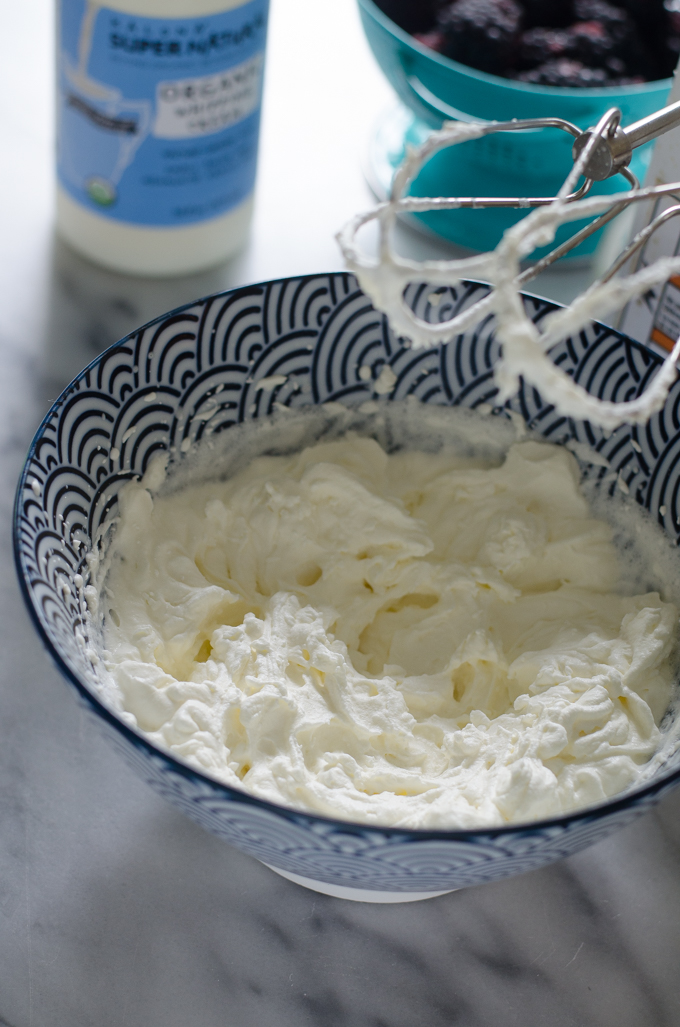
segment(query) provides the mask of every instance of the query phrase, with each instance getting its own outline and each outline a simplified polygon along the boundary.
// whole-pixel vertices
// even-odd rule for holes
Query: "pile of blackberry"
[[[680,0],[453,0],[375,0],[384,13],[423,44],[444,55],[476,69],[528,83],[579,88],[626,85],[670,77],[680,57]]]

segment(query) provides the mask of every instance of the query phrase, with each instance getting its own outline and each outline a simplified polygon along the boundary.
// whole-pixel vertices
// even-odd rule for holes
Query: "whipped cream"
[[[158,495],[159,475],[124,488],[101,599],[109,696],[127,720],[156,743],[212,777],[265,799],[336,818],[415,828],[467,828],[535,820],[599,802],[636,784],[660,742],[659,723],[671,699],[671,653],[678,611],[656,593],[626,595],[610,525],[593,515],[579,485],[578,461],[564,448],[530,440],[513,443],[501,460],[445,447],[436,452],[401,450],[388,454],[376,440],[351,433],[291,455],[257,457],[226,481],[211,481]]]

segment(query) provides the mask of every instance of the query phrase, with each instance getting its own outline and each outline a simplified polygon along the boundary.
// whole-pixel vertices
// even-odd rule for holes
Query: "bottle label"
[[[257,155],[268,0],[253,0],[227,12],[202,17],[171,19],[132,16],[102,6],[94,0],[61,0],[59,12],[57,165],[60,184],[79,204],[110,219],[139,225],[180,227],[220,216],[243,201],[253,189]]]
[[[674,275],[664,284],[651,287],[643,294],[630,302],[621,315],[619,327],[621,331],[644,343],[671,351],[680,336],[680,276]],[[680,234],[677,219],[671,219],[657,228],[634,259],[634,266],[626,268],[627,272],[639,271],[661,259],[680,255]],[[661,196],[652,204],[645,205],[646,209],[638,220],[648,223],[678,202],[674,196]],[[645,226],[641,223],[636,231]]]

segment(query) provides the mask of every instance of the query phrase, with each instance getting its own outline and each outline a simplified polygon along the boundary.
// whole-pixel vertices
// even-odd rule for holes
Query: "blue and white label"
[[[108,218],[138,225],[178,227],[218,217],[243,201],[253,189],[256,168],[268,4],[268,0],[252,0],[235,9],[204,17],[169,19],[133,16],[109,9],[92,0],[60,0],[58,126],[58,175],[61,186],[81,205]]]

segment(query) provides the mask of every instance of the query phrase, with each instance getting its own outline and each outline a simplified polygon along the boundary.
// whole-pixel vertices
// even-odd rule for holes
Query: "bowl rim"
[[[579,88],[571,87],[542,85],[522,82],[476,69],[438,53],[422,44],[399,26],[382,11],[373,0],[357,0],[359,6],[386,31],[395,37],[401,44],[406,46],[420,56],[431,60],[445,69],[450,70],[476,78],[486,83],[526,94],[576,98],[580,97],[609,99],[615,96],[634,96],[670,88],[673,81],[671,77],[623,86],[608,86]]]
[[[45,649],[60,672],[103,720],[118,731],[137,749],[144,748],[153,757],[160,757],[185,779],[197,778],[202,785],[226,792],[230,801],[254,805],[272,814],[296,823],[309,822],[325,825],[338,833],[362,834],[375,833],[387,838],[472,842],[476,839],[498,838],[508,835],[522,836],[555,828],[568,829],[571,823],[594,821],[637,804],[647,796],[651,797],[680,779],[680,766],[664,771],[644,785],[590,806],[578,808],[557,816],[496,826],[465,828],[416,828],[382,825],[371,822],[340,819],[274,802],[220,781],[190,764],[181,757],[151,742],[142,731],[127,724],[86,685],[71,668],[41,622],[28,585],[22,561],[20,525],[29,464],[48,424],[59,417],[59,410],[75,385],[94,369],[104,357],[111,354],[150,327],[212,300],[294,281],[301,283],[338,276],[354,278],[348,271],[331,271],[281,277],[247,284],[205,295],[161,314],[132,331],[97,354],[62,390],[43,417],[33,436],[19,475],[12,514],[12,536],[14,563],[24,603]],[[610,326],[603,325],[607,330],[661,364],[661,357],[648,347]],[[520,294],[558,310],[562,304],[522,290]],[[489,284],[477,280],[465,279],[461,284]]]

